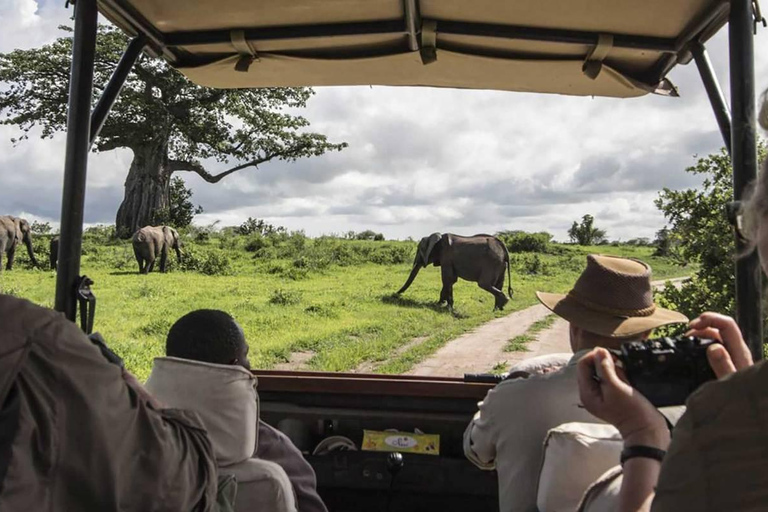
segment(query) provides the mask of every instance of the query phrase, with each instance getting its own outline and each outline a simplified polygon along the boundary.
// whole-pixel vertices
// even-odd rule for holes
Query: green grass
[[[136,274],[129,248],[124,242],[111,245],[85,244],[82,271],[95,281],[93,289],[98,299],[95,327],[138,377],[147,378],[154,357],[163,355],[165,335],[173,322],[188,311],[200,308],[217,308],[231,313],[243,327],[250,347],[253,367],[267,369],[287,360],[292,352],[311,351],[314,355],[307,364],[311,369],[329,371],[350,371],[365,362],[375,362],[378,373],[401,373],[426,358],[451,339],[491,319],[536,304],[534,291],[566,292],[584,265],[584,256],[590,249],[563,246],[560,254],[512,254],[514,296],[503,313],[493,312],[493,297],[472,283],[461,281],[454,286],[455,313],[435,304],[440,292],[440,268],[424,268],[410,289],[400,297],[392,296],[408,276],[414,244],[409,242],[345,242],[333,246],[329,260],[312,245],[298,251],[293,258],[258,256],[240,249],[228,251],[215,239],[194,248],[203,258],[206,250],[229,258],[223,275],[210,276],[197,272],[175,270],[166,274],[155,273],[145,276]],[[21,265],[0,277],[0,290],[52,307],[56,275],[52,271],[25,269]],[[689,270],[650,257],[651,248],[601,246],[593,250],[639,257],[653,264],[655,278],[687,275]],[[425,341],[399,353],[415,337],[426,337]],[[390,265],[387,258],[400,258],[407,253],[409,261]],[[536,256],[540,259],[538,273],[527,272]],[[366,258],[380,263],[360,262]]]
[[[536,321],[528,327],[525,333],[514,337],[510,339],[504,349],[505,352],[515,352],[528,351],[527,344],[535,340],[536,340],[537,334],[553,325],[557,318],[557,316],[553,314],[549,314],[541,319]]]

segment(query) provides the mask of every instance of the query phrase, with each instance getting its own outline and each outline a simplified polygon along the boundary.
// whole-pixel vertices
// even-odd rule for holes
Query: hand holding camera
[[[607,349],[597,348],[581,359],[578,366],[579,389],[581,402],[588,411],[607,422],[613,424],[621,432],[626,444],[643,444],[663,448],[668,441],[661,439],[667,429],[666,422],[648,398],[636,389],[629,385],[630,381],[622,368],[617,368],[613,355]],[[701,378],[705,371],[701,364],[705,358],[712,376],[720,378],[752,365],[752,356],[733,318],[715,313],[705,313],[690,323],[691,328],[685,335],[699,338],[698,343],[687,339],[679,348],[675,342],[675,349],[667,347],[662,350],[673,350],[673,364],[669,365],[670,358],[652,363],[656,370],[673,368],[679,372],[681,367],[690,376]],[[691,391],[697,387],[692,385],[696,381],[688,380],[680,389],[692,387]],[[651,378],[653,370],[647,370],[640,380]],[[702,344],[704,337],[709,341]],[[654,350],[649,347],[648,354]],[[676,402],[680,402],[679,393]]]

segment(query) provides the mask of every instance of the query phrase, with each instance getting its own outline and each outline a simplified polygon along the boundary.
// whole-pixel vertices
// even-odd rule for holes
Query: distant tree
[[[594,216],[587,214],[582,217],[581,223],[574,221],[571,228],[569,229],[568,234],[571,240],[579,245],[599,245],[607,242],[605,231],[594,226]]]
[[[652,244],[655,247],[654,256],[667,257],[672,256],[674,246],[677,244],[672,230],[667,225],[660,230],[656,232],[654,240]]]
[[[287,233],[286,227],[280,226],[275,226],[261,219],[256,219],[249,217],[246,221],[239,226],[236,230],[238,234],[243,235],[260,234],[258,235],[266,236],[278,233]]]
[[[46,235],[51,234],[53,230],[49,222],[45,222],[33,221],[30,227],[33,234],[40,235]]]
[[[152,224],[157,225],[168,225],[178,228],[184,228],[190,225],[195,215],[203,213],[204,209],[200,206],[195,206],[190,199],[193,194],[191,189],[187,188],[183,179],[179,177],[173,177],[170,184],[169,191],[168,207],[164,207],[159,209],[155,212]]]
[[[626,245],[633,246],[650,246],[651,242],[649,238],[643,237],[637,237],[639,238],[635,238],[627,240],[624,244]]]
[[[215,90],[195,85],[161,60],[142,55],[135,65],[94,146],[97,151],[125,148],[132,150],[133,158],[125,183],[124,198],[115,217],[119,236],[129,236],[137,229],[152,222],[155,212],[168,207],[171,178],[176,172],[194,172],[208,183],[216,183],[231,174],[275,160],[292,161],[343,149],[347,143],[330,143],[324,135],[309,131],[309,121],[295,113],[305,107],[313,93],[312,89],[287,87]],[[71,28],[60,27],[66,35],[40,48],[24,50],[19,49],[0,55],[0,124],[16,126],[22,131],[14,143],[28,138],[33,128],[39,127],[45,139],[66,127],[69,72],[72,50]],[[96,92],[103,89],[128,42],[127,36],[117,29],[102,25],[98,30],[94,84]],[[227,167],[215,175],[202,163],[213,159]]]
[[[685,172],[705,176],[701,188],[682,190],[663,189],[654,203],[663,213],[670,225],[657,233],[657,251],[671,250],[686,261],[698,263],[698,267],[690,280],[685,282],[681,288],[667,287],[661,294],[662,301],[692,318],[707,310],[733,315],[735,302],[734,273],[735,249],[734,232],[726,217],[725,205],[733,199],[731,161],[725,150],[699,159],[695,166],[687,168]],[[766,146],[760,143],[759,156],[762,161],[766,155]]]
[[[358,233],[354,234],[354,239],[361,240],[374,240],[379,241],[384,240],[383,234],[374,232],[374,231],[369,229]]]

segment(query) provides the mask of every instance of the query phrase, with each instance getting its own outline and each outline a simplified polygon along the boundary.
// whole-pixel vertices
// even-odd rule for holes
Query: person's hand
[[[721,378],[753,364],[751,352],[744,341],[739,328],[734,319],[725,315],[707,311],[689,323],[690,330],[685,335],[719,340],[723,345],[711,345],[707,351],[707,358],[717,378]]]
[[[654,406],[639,392],[633,388],[624,380],[622,371],[616,368],[612,355],[605,348],[596,348],[582,358],[578,364],[578,379],[580,398],[583,405],[593,415],[615,426],[619,431],[627,446],[634,445],[647,445],[666,450],[670,439],[669,431],[665,420]]]
[[[150,406],[156,410],[159,410],[164,408],[163,404],[147,391],[134,375],[123,368],[122,377],[126,384],[135,391],[140,398],[147,402]]]

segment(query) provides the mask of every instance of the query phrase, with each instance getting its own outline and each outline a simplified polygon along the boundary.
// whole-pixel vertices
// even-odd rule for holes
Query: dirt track
[[[546,316],[549,312],[543,305],[536,305],[487,323],[451,341],[438,350],[428,359],[414,366],[407,374],[413,375],[462,377],[464,373],[481,373],[490,371],[497,363],[503,363],[508,366],[517,361],[545,354],[571,352],[569,342],[567,322],[558,318],[552,326],[538,334],[535,340],[526,345],[527,351],[504,352],[503,349],[509,339],[524,333],[532,323]],[[672,285],[679,286],[688,277],[671,279]],[[663,289],[665,281],[653,281],[654,287],[658,290]]]
[[[554,353],[570,353],[567,322],[559,318],[547,329],[539,333],[534,341],[527,344],[526,351],[507,352],[503,350],[511,338],[525,333],[533,323],[545,317],[550,312],[543,306],[538,304],[491,321],[476,328],[449,342],[438,350],[429,358],[416,365],[405,374],[412,375],[461,377],[465,373],[487,373],[499,363],[509,366],[518,361],[536,356]],[[276,365],[274,369],[283,370],[307,370],[306,362],[315,354],[311,352],[292,353],[289,362]],[[376,370],[377,363],[365,362],[353,371],[359,373],[368,373]],[[416,338],[400,349],[398,354],[423,341],[427,338]],[[654,288],[661,291],[664,287],[665,280],[653,281]],[[680,285],[687,277],[669,279],[676,287]]]

